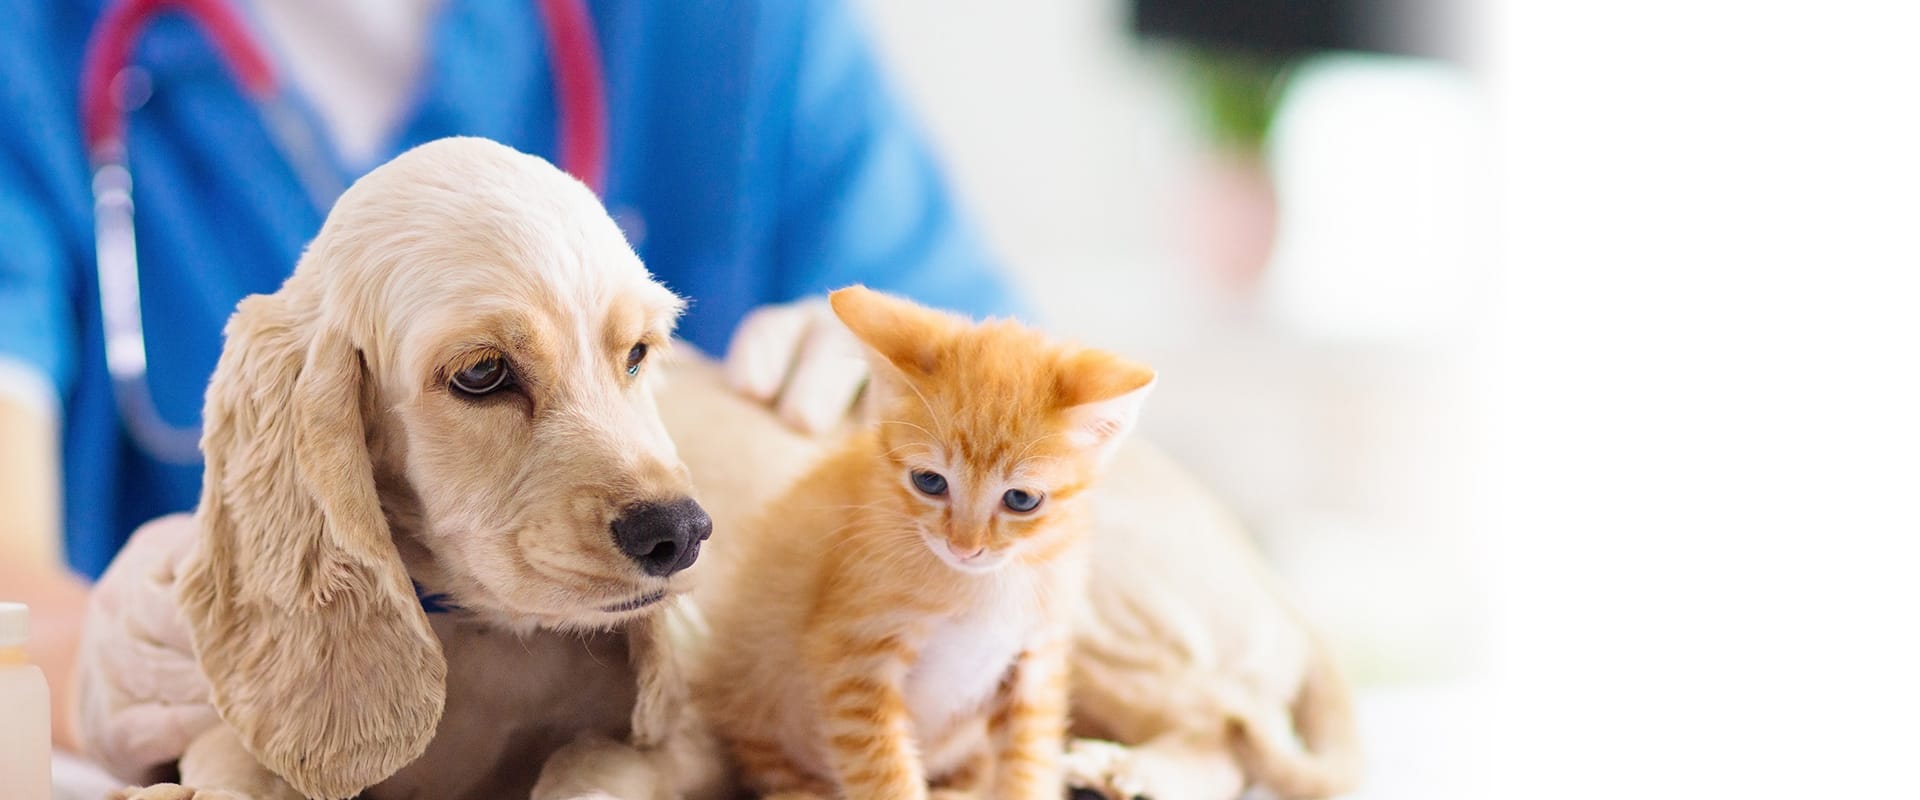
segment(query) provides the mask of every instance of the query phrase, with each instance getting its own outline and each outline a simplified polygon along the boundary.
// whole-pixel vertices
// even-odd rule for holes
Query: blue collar
[[[452,602],[448,594],[435,592],[429,592],[417,581],[412,581],[413,588],[424,612],[428,614],[438,614],[456,612],[464,609]]]

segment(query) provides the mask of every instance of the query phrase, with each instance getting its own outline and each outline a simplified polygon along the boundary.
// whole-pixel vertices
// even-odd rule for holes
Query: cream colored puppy
[[[1239,525],[1192,479],[1149,447],[1135,443],[1120,451],[1102,489],[1092,602],[1077,626],[1074,714],[1078,734],[1126,743],[1126,747],[1086,739],[1074,744],[1066,761],[1081,797],[1227,800],[1256,785],[1303,797],[1333,794],[1351,785],[1359,768],[1346,685],[1306,626],[1283,598]],[[717,366],[681,350],[659,392],[660,413],[686,464],[699,478],[702,500],[720,532],[703,554],[698,597],[726,590],[723,571],[730,553],[727,531],[785,488],[819,455],[826,440],[797,435],[764,407],[731,391]],[[184,677],[176,697],[154,696],[155,681],[100,655],[109,649],[93,646],[82,671],[83,725],[95,752],[124,770],[176,757],[175,719],[199,714],[200,695]],[[139,595],[144,580],[160,582],[143,596],[163,606],[171,559],[163,553],[138,564],[116,564],[101,586]],[[162,614],[158,623],[138,633],[165,650],[178,647]],[[682,657],[699,645],[698,631],[681,628],[673,647]],[[161,533],[157,524],[137,537],[123,561]],[[1296,735],[1310,746],[1303,750],[1292,744]],[[119,572],[139,565],[143,574]]]
[[[711,527],[656,410],[649,379],[682,303],[652,280],[590,191],[545,162],[480,139],[447,139],[418,147],[369,174],[343,195],[292,276],[278,292],[241,302],[206,401],[206,473],[196,553],[182,566],[178,594],[221,724],[194,739],[181,761],[183,784],[135,790],[131,797],[347,798],[672,797],[706,778],[659,612],[679,593]]]
[[[628,510],[680,505],[690,467],[719,535],[704,555],[699,595],[726,591],[727,531],[783,490],[831,441],[798,435],[764,407],[730,390],[717,367],[694,356],[678,360],[654,410],[645,379],[678,304],[649,279],[590,195],[541,162],[471,139],[431,144],[378,171],[349,192],[287,287],[241,308],[210,399],[203,553],[184,570],[184,606],[225,724],[196,738],[181,761],[185,779],[224,797],[344,796],[371,784],[368,796],[483,797],[662,796],[710,778],[696,724],[679,712],[679,687],[652,599],[681,589],[679,577],[651,575]],[[1341,676],[1266,573],[1241,527],[1183,472],[1142,444],[1121,451],[1100,492],[1092,601],[1076,628],[1075,733],[1121,743],[1077,742],[1067,760],[1080,794],[1113,799],[1227,800],[1256,785],[1296,798],[1338,794],[1359,770],[1349,698]],[[106,660],[84,656],[82,696],[100,707],[82,728],[97,749],[162,760],[172,749],[123,747],[110,723],[151,707]],[[423,615],[408,579],[462,607],[456,614]],[[675,637],[674,653],[698,645],[698,632]],[[181,797],[169,786],[138,797]]]

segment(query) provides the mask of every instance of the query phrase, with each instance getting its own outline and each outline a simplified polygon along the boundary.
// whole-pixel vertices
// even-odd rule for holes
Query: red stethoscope
[[[96,23],[86,47],[80,82],[82,129],[92,168],[97,276],[108,367],[117,409],[134,443],[156,459],[177,464],[199,463],[199,428],[175,426],[161,417],[149,389],[133,219],[132,182],[125,136],[130,105],[124,91],[136,41],[155,16],[177,10],[198,25],[262,115],[263,122],[319,209],[327,210],[342,188],[336,169],[322,156],[317,134],[287,103],[274,65],[238,13],[224,0],[123,0],[110,6]],[[607,160],[606,92],[597,37],[583,0],[536,0],[545,30],[556,96],[559,164],[599,194],[604,189]]]

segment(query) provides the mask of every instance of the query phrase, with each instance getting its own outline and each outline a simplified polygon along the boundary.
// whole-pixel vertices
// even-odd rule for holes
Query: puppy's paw
[[[128,787],[110,795],[108,800],[250,800],[246,795],[223,790],[198,790],[193,788],[168,783],[141,787]]]
[[[1119,744],[1099,740],[1077,739],[1070,742],[1063,757],[1062,764],[1067,780],[1069,800],[1154,800],[1147,793],[1147,787],[1130,769],[1131,751]]]

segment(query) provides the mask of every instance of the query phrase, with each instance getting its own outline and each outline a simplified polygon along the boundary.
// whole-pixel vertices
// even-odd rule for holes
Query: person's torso
[[[277,290],[324,219],[327,197],[373,166],[417,144],[450,135],[479,135],[557,161],[556,82],[541,16],[534,2],[447,0],[426,25],[427,42],[403,107],[371,159],[347,164],[301,85],[288,84],[272,110],[249,100],[201,29],[177,12],[154,18],[133,49],[141,101],[128,115],[128,161],[134,180],[137,247],[150,386],[159,414],[173,425],[198,425],[203,390],[221,351],[221,328],[241,297]],[[601,3],[591,10],[607,101],[607,206],[656,277],[684,296],[695,298],[679,332],[702,349],[717,351],[746,309],[781,298],[772,255],[780,141],[787,115],[770,100],[780,58],[765,52],[791,43],[768,40],[795,26],[758,18],[780,4],[704,3]],[[128,531],[146,518],[194,505],[201,466],[162,463],[128,442],[119,429],[105,364],[95,276],[90,258],[76,266],[73,297],[80,335],[77,371],[64,418],[69,542],[76,567],[97,575]],[[278,129],[267,122],[271,113],[291,115]],[[91,234],[89,215],[73,221]]]

